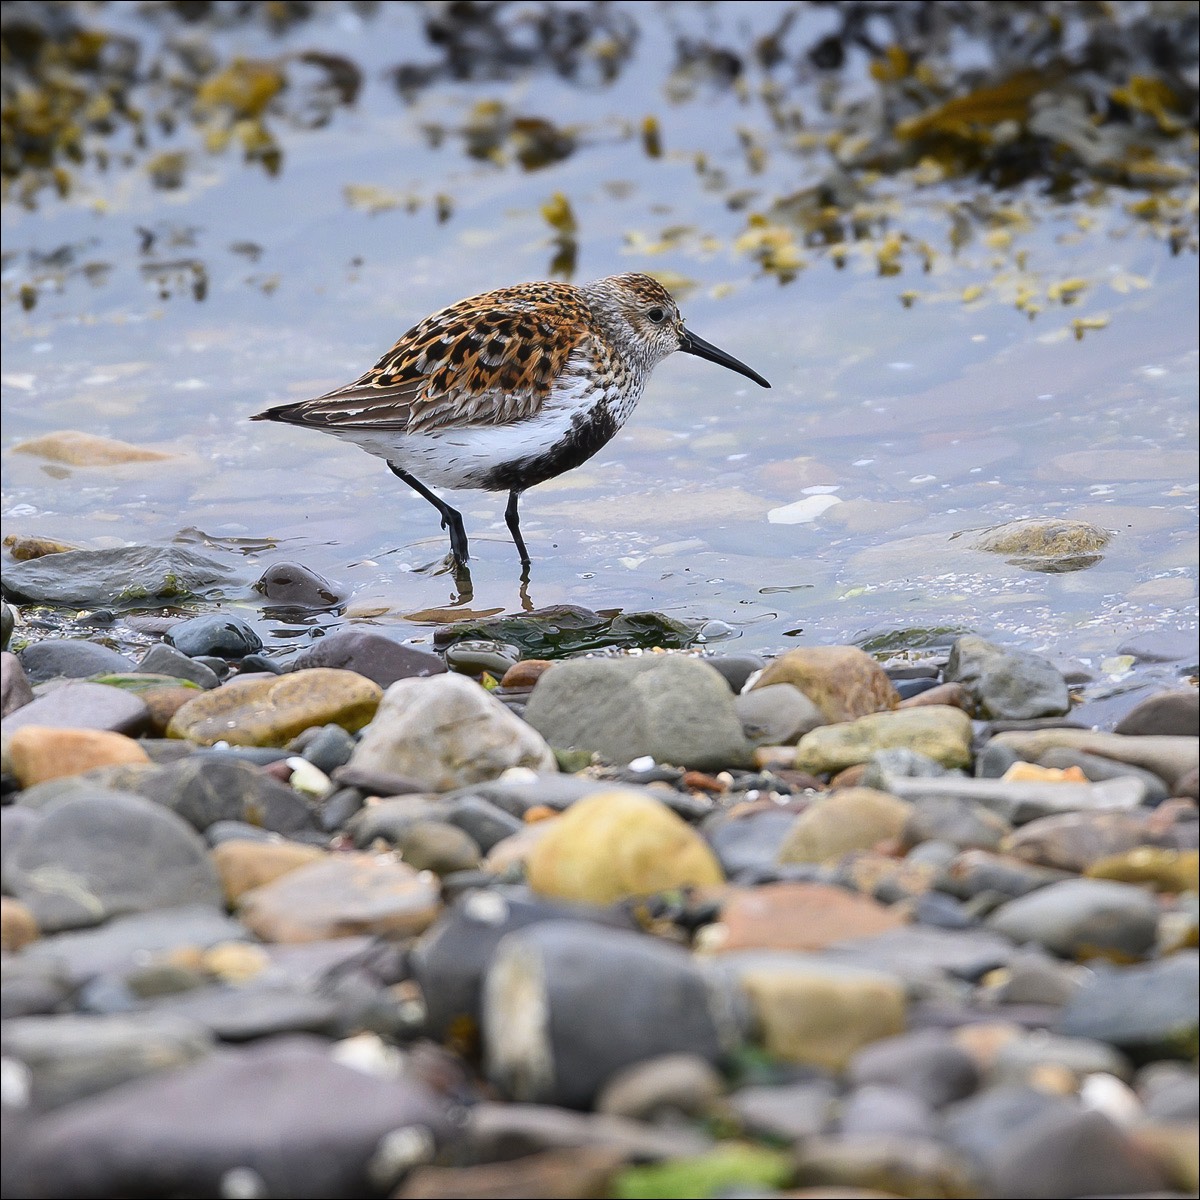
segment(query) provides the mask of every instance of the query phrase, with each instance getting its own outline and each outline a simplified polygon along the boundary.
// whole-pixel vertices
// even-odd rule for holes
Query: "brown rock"
[[[119,733],[98,730],[63,728],[28,725],[12,731],[9,748],[12,770],[22,788],[53,779],[76,775],[96,767],[150,762],[146,752],[135,740]]]
[[[432,923],[440,910],[440,889],[435,878],[385,856],[357,853],[330,855],[242,895],[239,914],[244,924],[261,939],[272,942],[302,942],[365,934],[399,938],[420,933]]]
[[[4,650],[0,655],[0,716],[5,717],[33,701],[32,688],[19,660],[15,655]]]
[[[829,791],[842,790],[860,786],[868,767],[868,763],[857,763],[836,773],[829,781]]]
[[[258,675],[239,679],[198,695],[177,711],[167,730],[169,737],[184,738],[206,746],[223,740],[237,745],[282,746],[307,728],[336,723],[352,733],[371,722],[384,693],[377,684],[354,672],[331,668],[309,668],[280,676]]]
[[[519,661],[507,670],[499,683],[502,688],[512,690],[524,690],[532,688],[546,671],[555,664],[550,660],[529,659]]]
[[[904,923],[903,917],[873,900],[850,893],[839,887],[810,883],[783,882],[734,890],[723,907],[720,924],[724,934],[712,949],[722,953],[751,949],[818,951],[834,943],[884,932]]]
[[[155,737],[163,737],[176,712],[199,694],[196,688],[183,686],[165,686],[151,689],[141,693],[141,697],[149,713],[149,732]]]
[[[620,1147],[583,1146],[569,1149],[541,1151],[514,1159],[466,1167],[423,1166],[411,1171],[400,1190],[393,1193],[394,1200],[452,1200],[469,1196],[477,1200],[598,1200],[612,1194],[610,1180],[628,1157]]]
[[[6,953],[15,953],[34,941],[41,935],[35,918],[27,906],[16,900],[5,896],[0,898],[0,947]]]
[[[848,788],[822,796],[796,818],[780,849],[780,863],[821,862],[838,858],[851,851],[868,849],[899,836],[912,809],[910,804],[886,793],[867,788]]]
[[[827,723],[849,721],[871,713],[895,709],[899,703],[899,696],[882,667],[861,649],[851,646],[801,648],[789,651],[768,665],[754,685],[754,689],[780,683],[790,683],[806,695],[820,709]]]
[[[1031,863],[1081,873],[1096,862],[1126,853],[1143,844],[1149,837],[1145,819],[1141,814],[1121,812],[1074,812],[1039,818],[1017,829],[1001,842],[1001,852]]]
[[[294,870],[326,857],[326,852],[316,847],[294,842],[263,842],[246,839],[234,839],[217,844],[210,853],[220,877],[227,904],[233,909],[245,893],[274,881]]]
[[[969,692],[960,682],[944,683],[901,701],[899,707],[904,709],[937,705],[945,705],[959,708],[971,715],[974,711],[974,702]]]

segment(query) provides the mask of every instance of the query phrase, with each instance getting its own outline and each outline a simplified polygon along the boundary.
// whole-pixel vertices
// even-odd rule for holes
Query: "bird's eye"
[[[646,314],[649,320],[655,324],[661,324],[666,318],[666,311],[661,307],[652,307]]]

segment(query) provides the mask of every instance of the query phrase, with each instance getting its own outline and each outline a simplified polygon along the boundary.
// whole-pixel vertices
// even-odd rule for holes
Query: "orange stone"
[[[902,915],[867,897],[854,894],[836,886],[812,883],[781,882],[754,887],[734,889],[723,907],[720,924],[724,927],[724,935],[713,948],[720,953],[752,949],[795,951],[819,951],[835,943],[885,932],[906,923]]]
[[[53,779],[76,775],[96,767],[149,762],[149,757],[137,741],[122,734],[108,731],[30,725],[17,728],[11,735],[9,750],[13,773],[23,789]]]

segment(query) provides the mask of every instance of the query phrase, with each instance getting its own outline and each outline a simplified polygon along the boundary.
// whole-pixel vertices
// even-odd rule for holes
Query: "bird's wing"
[[[406,332],[374,366],[356,381],[317,398],[271,409],[254,419],[270,419],[317,428],[365,431],[418,433],[476,425],[502,425],[529,418],[539,411],[572,353],[592,335],[592,316],[573,287],[553,283],[517,286],[459,302],[435,314]]]

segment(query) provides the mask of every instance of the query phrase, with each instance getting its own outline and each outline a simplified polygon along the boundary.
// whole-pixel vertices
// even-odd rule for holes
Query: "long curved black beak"
[[[756,372],[729,354],[687,330],[683,329],[679,349],[684,352],[714,362],[749,378],[764,388],[771,388],[769,382]]]

